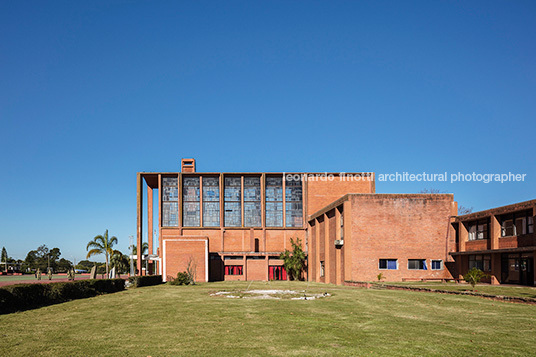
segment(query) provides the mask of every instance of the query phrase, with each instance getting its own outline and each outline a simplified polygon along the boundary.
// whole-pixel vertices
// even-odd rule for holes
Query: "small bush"
[[[476,284],[480,282],[483,278],[487,277],[487,274],[486,274],[479,269],[475,267],[474,267],[468,271],[463,277],[466,282],[470,284],[471,284],[473,291],[474,289]]]
[[[104,293],[111,293],[124,290],[124,279],[103,279],[101,280],[84,280],[72,282],[64,282],[45,284],[17,284],[0,288],[0,314],[30,309],[71,300],[91,297]]]
[[[162,284],[162,276],[160,275],[150,275],[146,276],[137,276],[129,277],[129,281],[132,285],[133,287],[137,287],[150,286],[155,285]]]
[[[170,283],[172,285],[187,285],[191,283],[191,279],[190,275],[186,272],[180,272],[177,274],[177,278],[173,279]]]

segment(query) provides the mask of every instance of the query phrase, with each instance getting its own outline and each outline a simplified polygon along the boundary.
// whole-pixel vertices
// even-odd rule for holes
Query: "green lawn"
[[[312,293],[330,292],[332,297],[312,301],[235,299],[209,296],[209,292],[247,289],[249,282],[213,283],[185,287],[165,285],[132,289],[122,292],[50,306],[39,309],[0,316],[0,356],[48,356],[107,356],[234,355],[384,355],[427,355],[448,356],[533,355],[536,350],[536,306],[492,301],[477,297],[401,291],[353,288],[311,283],[308,290]],[[250,289],[285,289],[304,290],[308,283],[283,282],[253,282]]]
[[[478,284],[475,288],[476,293],[499,295],[515,297],[532,298],[536,298],[536,287],[531,287],[500,285],[496,286],[488,284]],[[387,282],[386,285],[398,285],[431,289],[455,291],[472,291],[471,285],[463,283],[459,284],[452,282],[448,283],[432,282],[419,282],[415,281],[413,282]]]

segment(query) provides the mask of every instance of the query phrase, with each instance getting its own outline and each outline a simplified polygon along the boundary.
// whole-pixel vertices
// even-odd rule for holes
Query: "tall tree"
[[[301,241],[298,237],[295,242],[292,238],[290,240],[293,251],[291,253],[287,248],[282,254],[281,252],[280,257],[284,262],[284,267],[288,274],[291,280],[300,280],[305,266],[305,262],[306,256],[301,246]]]
[[[7,251],[5,247],[3,247],[2,250],[0,260],[0,262],[4,262],[5,263],[5,267],[6,273],[8,269],[7,266],[8,256]]]
[[[26,266],[30,270],[34,269],[38,263],[37,260],[38,257],[37,252],[36,250],[32,250],[28,252],[24,262],[25,262]]]
[[[90,258],[91,256],[100,254],[104,254],[106,259],[106,274],[110,273],[109,272],[109,261],[110,255],[112,255],[114,251],[112,248],[114,245],[118,243],[118,239],[113,235],[110,239],[108,235],[108,231],[107,229],[103,235],[99,235],[95,236],[93,240],[88,243],[86,249],[88,252],[86,259]],[[90,250],[88,249],[93,248]]]

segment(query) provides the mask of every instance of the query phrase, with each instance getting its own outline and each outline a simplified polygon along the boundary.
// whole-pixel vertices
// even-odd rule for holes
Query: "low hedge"
[[[105,293],[114,293],[125,289],[125,283],[123,279],[95,279],[93,280],[83,280],[71,282],[63,282],[44,284],[35,283],[33,284],[19,284],[2,287],[0,289],[0,314],[36,308],[48,305],[65,302],[71,300],[91,297]]]
[[[149,275],[145,276],[137,276],[129,277],[129,281],[133,287],[139,287],[155,285],[162,284],[162,276],[160,275]]]

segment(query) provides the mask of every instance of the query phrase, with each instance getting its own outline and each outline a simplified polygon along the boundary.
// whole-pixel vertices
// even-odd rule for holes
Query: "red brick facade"
[[[450,219],[455,213],[456,206],[452,195],[409,194],[405,195],[371,194],[350,194],[309,217],[310,232],[309,249],[309,276],[315,281],[340,284],[345,281],[375,281],[380,272],[387,281],[400,281],[404,279],[447,279],[452,277],[446,266],[449,260],[449,251],[453,249],[450,237]],[[425,262],[417,269],[410,269],[409,260],[417,260]],[[380,260],[384,260],[385,267],[381,267]]]
[[[477,266],[489,271],[491,283],[514,282],[530,285],[534,283],[536,240],[533,228],[536,200],[457,217],[457,206],[452,194],[375,194],[374,174],[368,173],[197,173],[195,159],[182,159],[182,172],[137,173],[137,244],[139,248],[144,240],[149,242],[149,254],[143,257],[138,248],[138,271],[142,271],[143,261],[148,261],[149,273],[163,274],[164,281],[176,276],[179,271],[185,271],[189,260],[195,264],[197,281],[286,279],[286,272],[282,274],[280,255],[285,249],[291,249],[291,239],[299,239],[307,256],[307,266],[303,276],[312,281],[339,284],[349,281],[375,281],[380,273],[387,282],[411,279],[459,279],[470,267]],[[149,237],[157,230],[158,241],[144,237],[144,225]]]

